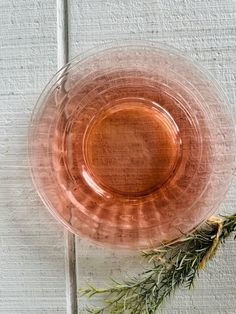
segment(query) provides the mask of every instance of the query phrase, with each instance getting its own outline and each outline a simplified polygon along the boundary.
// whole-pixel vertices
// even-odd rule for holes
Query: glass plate
[[[217,84],[198,66],[192,61],[171,48],[153,43],[136,43],[118,45],[109,44],[101,49],[76,58],[62,68],[53,78],[40,97],[33,114],[29,134],[29,152],[34,183],[41,198],[53,215],[71,231],[99,243],[128,248],[145,248],[171,242],[195,229],[214,211],[222,200],[230,184],[235,166],[235,135],[234,122],[228,110],[227,98]]]

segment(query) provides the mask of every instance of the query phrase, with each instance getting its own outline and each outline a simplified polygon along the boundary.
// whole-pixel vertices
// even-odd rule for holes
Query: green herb
[[[204,268],[209,259],[213,257],[220,243],[223,243],[231,233],[236,231],[236,214],[231,216],[212,217],[208,220],[206,225],[194,233],[170,245],[166,245],[160,248],[147,251],[141,254],[149,260],[150,268],[133,278],[122,282],[118,282],[114,280],[111,286],[105,289],[101,289],[91,286],[85,289],[81,289],[81,295],[87,295],[89,298],[99,294],[104,295],[104,302],[105,304],[103,308],[88,308],[88,313],[99,314],[109,313],[112,314],[126,313],[133,314],[154,314],[166,298],[170,296],[176,288],[181,286],[189,288],[193,286],[193,282],[200,269]]]

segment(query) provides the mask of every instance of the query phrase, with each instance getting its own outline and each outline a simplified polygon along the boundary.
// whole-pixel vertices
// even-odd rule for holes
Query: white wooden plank
[[[54,0],[45,1],[3,0],[0,4],[0,66],[1,70],[0,81],[0,192],[0,297],[0,313],[22,314],[27,313],[66,313],[65,274],[64,247],[63,229],[51,216],[41,203],[32,185],[28,168],[27,153],[27,129],[32,110],[39,94],[46,83],[57,69],[57,41],[56,4]]]
[[[69,39],[70,57],[102,43],[112,40],[133,39],[147,39],[156,40],[173,46],[180,49],[196,59],[215,76],[226,91],[230,100],[232,113],[235,114],[236,109],[234,105],[236,99],[235,88],[235,36],[236,4],[234,0],[150,0],[93,0],[70,0],[69,23],[70,35]],[[199,279],[194,290],[190,291],[178,291],[175,297],[166,304],[163,310],[164,314],[215,313],[222,313],[234,314],[236,309],[235,289],[236,283],[235,274],[236,256],[235,243],[229,241]],[[140,258],[136,258],[136,253],[123,253],[89,245],[85,240],[77,238],[77,260],[78,286],[83,287],[88,282],[103,286],[111,275],[119,278],[128,271],[133,271],[135,266],[140,268]],[[235,182],[221,207],[221,211],[228,212],[236,211],[236,187]],[[86,299],[79,299],[79,314],[84,312]]]

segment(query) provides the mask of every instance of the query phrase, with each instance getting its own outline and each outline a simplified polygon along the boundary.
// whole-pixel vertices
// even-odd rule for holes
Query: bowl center
[[[180,143],[178,129],[171,117],[159,106],[141,99],[123,99],[117,104],[99,114],[97,118],[88,129],[85,138],[85,157],[88,169],[95,182],[99,185],[108,190],[124,195],[137,196],[146,195],[163,186],[174,173],[180,153]]]

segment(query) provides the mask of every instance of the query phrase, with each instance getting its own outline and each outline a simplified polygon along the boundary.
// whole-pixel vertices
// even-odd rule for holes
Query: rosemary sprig
[[[105,306],[101,308],[87,308],[88,313],[97,314],[106,314],[104,313],[117,314],[125,313],[134,314],[154,314],[166,298],[168,297],[180,286],[189,288],[193,286],[193,282],[200,269],[204,268],[209,259],[213,257],[220,243],[224,243],[225,240],[231,233],[236,231],[236,214],[231,216],[211,217],[203,228],[177,242],[170,245],[166,245],[160,248],[147,251],[141,254],[148,259],[151,267],[132,279],[121,282],[113,281],[113,285],[104,289],[99,289],[93,286],[89,286],[85,289],[81,289],[81,295],[86,295],[89,297],[100,294],[104,295]]]

